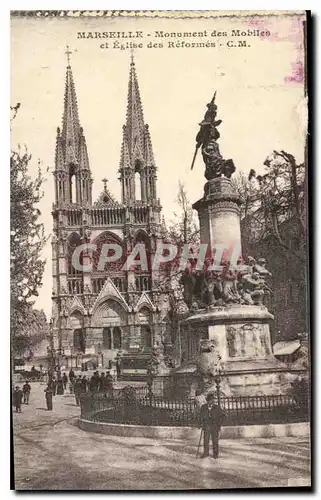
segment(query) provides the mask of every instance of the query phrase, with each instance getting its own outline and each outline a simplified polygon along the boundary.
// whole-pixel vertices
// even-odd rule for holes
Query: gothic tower
[[[57,129],[55,167],[55,177],[56,201],[57,205],[62,206],[67,203],[76,203],[82,206],[91,205],[92,201],[92,182],[86,143],[85,137],[79,119],[77,101],[72,71],[69,60],[66,71],[66,75],[63,118],[62,123],[62,130]]]
[[[136,201],[140,201],[144,204],[151,204],[153,205],[157,203],[156,187],[156,168],[148,125],[144,121],[143,111],[135,66],[133,59],[131,61],[128,89],[127,108],[126,123],[123,127],[123,140],[121,150],[121,156],[119,170],[122,189],[122,202],[125,204],[131,204]]]
[[[61,366],[78,368],[85,363],[108,368],[114,361],[117,355],[121,357],[125,374],[127,361],[127,374],[139,371],[141,376],[146,375],[146,365],[153,345],[168,345],[166,310],[160,305],[164,302],[152,272],[151,265],[157,242],[162,236],[164,229],[161,220],[161,206],[156,194],[156,168],[148,127],[145,123],[134,61],[131,59],[128,90],[126,123],[123,128],[123,135],[119,171],[122,190],[122,199],[119,203],[107,188],[107,179],[103,179],[104,187],[97,200],[92,202],[92,180],[85,137],[80,125],[75,87],[69,57],[70,53],[67,49],[68,60],[63,110],[62,129],[57,130],[55,164],[55,203],[53,207],[53,229],[52,250],[53,272],[53,326],[55,345]],[[136,265],[126,269],[124,263],[138,243],[144,243],[148,261],[148,270]],[[122,251],[117,261],[107,261],[102,264],[100,259],[105,244],[117,245]],[[80,267],[75,266],[75,256],[79,250],[78,260]],[[81,245],[90,243],[87,247]]]

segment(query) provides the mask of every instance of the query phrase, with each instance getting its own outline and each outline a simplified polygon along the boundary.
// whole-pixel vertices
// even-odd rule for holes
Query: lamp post
[[[219,407],[220,405],[220,388],[222,379],[223,369],[222,371],[221,358],[219,354],[217,357],[215,370],[214,373],[214,381],[216,386],[216,390],[218,402]]]
[[[99,357],[101,361],[101,365],[103,369],[103,357],[101,348],[101,344],[99,343],[98,342],[97,351],[97,368],[99,365]]]

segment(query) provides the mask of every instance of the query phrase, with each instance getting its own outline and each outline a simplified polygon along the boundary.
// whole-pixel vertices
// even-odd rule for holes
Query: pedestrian
[[[224,418],[224,414],[223,410],[219,406],[214,403],[214,394],[209,393],[206,398],[207,403],[203,405],[200,410],[200,426],[203,430],[204,436],[204,452],[202,458],[209,456],[209,441],[211,436],[213,448],[213,458],[218,458],[219,450],[219,435],[221,426]]]
[[[57,385],[57,395],[63,395],[64,393],[64,389],[63,380],[61,376],[61,375],[58,376]]]
[[[95,386],[95,390],[98,391],[99,391],[100,383],[100,378],[101,378],[99,373],[98,370],[94,373],[95,381],[96,381]]]
[[[55,377],[56,376],[52,376],[51,380],[48,383],[48,384],[52,390],[52,393],[54,397],[56,394],[57,385],[57,381]]]
[[[95,371],[90,380],[90,392],[96,392],[99,388],[99,375],[97,371]]]
[[[73,383],[74,378],[75,380],[75,374],[73,370],[72,371],[72,367],[69,372],[69,380],[72,385]]]
[[[76,380],[75,378],[74,387],[74,391],[76,403],[77,407],[78,406],[80,405],[80,396],[82,392],[82,385],[83,385],[81,376],[80,374]]]
[[[117,380],[119,379],[121,375],[121,371],[120,360],[119,358],[116,358],[116,372]]]
[[[28,381],[27,380],[23,386],[22,390],[23,394],[23,403],[25,404],[29,404],[30,393],[31,391],[31,387]]]
[[[99,390],[100,392],[104,392],[105,390],[105,374],[106,373],[102,372],[99,380]]]
[[[47,409],[48,411],[52,411],[53,407],[52,403],[53,399],[53,392],[52,385],[49,383],[46,389],[44,390],[45,394]]]
[[[21,406],[23,395],[23,394],[19,386],[16,386],[13,395],[13,405],[15,406],[16,412],[21,412]]]
[[[83,393],[87,393],[87,379],[85,375],[82,378],[82,391]]]
[[[66,374],[67,373],[63,373],[63,377],[62,377],[64,389],[65,391],[67,388],[68,378]]]
[[[90,392],[95,392],[96,384],[96,379],[94,375],[93,374],[89,381],[89,388]]]
[[[53,384],[53,396],[55,396],[57,391],[57,380],[54,376],[52,380]]]
[[[111,394],[113,389],[113,378],[109,371],[107,371],[106,374],[105,381],[105,385],[106,389],[105,389],[107,393]]]

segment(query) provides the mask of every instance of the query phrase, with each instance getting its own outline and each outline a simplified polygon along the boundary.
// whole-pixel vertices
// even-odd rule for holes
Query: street
[[[310,486],[310,462],[309,441],[305,438],[295,438],[228,440],[220,440],[220,456],[218,460],[210,458],[196,459],[197,443],[186,436],[186,440],[135,438],[125,438],[86,432],[76,426],[74,420],[80,413],[80,409],[75,404],[74,396],[68,394],[53,397],[53,412],[46,411],[44,392],[45,384],[33,383],[29,405],[22,405],[22,414],[13,413],[14,440],[15,490],[173,490],[301,486]]]

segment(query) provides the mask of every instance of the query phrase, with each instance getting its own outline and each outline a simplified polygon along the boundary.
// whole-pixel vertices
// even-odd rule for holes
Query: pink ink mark
[[[279,41],[280,39],[278,35],[278,33],[272,31],[272,23],[265,19],[257,19],[253,19],[248,21],[248,24],[250,28],[258,30],[265,34],[259,35],[259,39],[264,40],[275,41]],[[267,35],[266,32],[270,32]]]
[[[282,25],[282,33],[274,31],[278,23],[267,18],[254,18],[248,21],[249,28],[261,30],[259,31],[263,32],[270,32],[270,35],[260,35],[259,38],[271,41],[283,41],[292,42],[298,49],[302,45],[303,31],[302,22],[302,18],[297,16],[288,21],[286,28]]]
[[[249,20],[247,22],[250,29],[259,31],[258,39],[276,42],[284,42],[292,45],[294,54],[293,55],[296,61],[291,64],[292,70],[291,74],[284,78],[284,83],[303,83],[305,76],[304,71],[303,32],[302,16],[295,16],[287,22],[282,22],[281,24],[275,20],[267,18],[262,18],[256,17]],[[274,31],[279,28],[281,32]]]
[[[303,65],[301,61],[295,61],[297,62],[291,64],[292,68],[292,73],[291,75],[284,78],[284,82],[287,83],[303,83],[304,79],[304,70]]]

